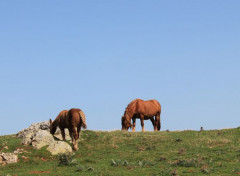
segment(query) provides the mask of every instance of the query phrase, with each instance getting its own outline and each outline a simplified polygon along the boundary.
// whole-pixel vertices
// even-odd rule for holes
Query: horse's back
[[[147,114],[151,115],[153,114],[160,113],[161,111],[161,107],[160,103],[156,100],[145,100],[147,101],[140,100],[142,101],[138,101],[137,107],[138,105],[138,111],[140,111],[142,113],[147,115]]]
[[[161,104],[156,100],[148,100],[153,103],[160,112],[161,110]]]
[[[74,109],[70,109],[68,112],[68,120],[71,126],[78,126],[78,125],[80,122],[80,118],[79,111],[82,111],[80,109],[72,108]]]

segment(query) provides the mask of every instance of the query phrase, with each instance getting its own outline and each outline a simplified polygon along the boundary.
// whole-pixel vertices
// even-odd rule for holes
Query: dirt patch
[[[52,172],[48,171],[31,171],[28,173],[33,174],[48,174]]]
[[[41,160],[45,162],[48,161],[48,160],[42,157]]]

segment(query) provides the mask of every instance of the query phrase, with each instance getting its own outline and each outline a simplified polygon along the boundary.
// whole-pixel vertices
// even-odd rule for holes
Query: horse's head
[[[129,128],[132,128],[132,124],[131,123],[129,120],[127,120],[126,116],[122,116],[122,120],[121,118],[122,122],[122,130],[124,131],[128,131]]]
[[[50,132],[53,136],[55,134],[57,127],[53,125],[53,123],[51,119],[50,119],[49,123],[50,121]]]

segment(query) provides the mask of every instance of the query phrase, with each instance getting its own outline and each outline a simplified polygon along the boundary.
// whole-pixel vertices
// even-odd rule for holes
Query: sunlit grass
[[[40,150],[35,150],[30,146],[21,146],[21,140],[12,135],[0,137],[0,147],[8,145],[8,149],[4,149],[4,152],[12,152],[17,148],[23,148],[27,153],[19,154],[19,162],[15,164],[11,164],[0,167],[0,175],[32,175],[36,174],[45,175],[129,175],[192,175],[203,175],[207,174],[214,175],[235,175],[240,173],[240,147],[239,142],[240,128],[230,129],[206,131],[156,132],[128,132],[114,131],[110,132],[92,131],[87,130],[81,132],[81,139],[79,143],[79,151],[75,152],[70,156],[53,156],[44,148]]]

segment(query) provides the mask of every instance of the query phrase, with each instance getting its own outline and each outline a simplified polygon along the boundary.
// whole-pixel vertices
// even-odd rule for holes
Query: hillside
[[[9,164],[4,166],[0,166],[0,175],[79,175],[110,175],[114,176],[119,175],[147,175],[151,176],[184,175],[205,175],[207,174],[219,176],[232,175],[240,175],[240,128],[230,129],[204,131],[156,132],[127,132],[115,131],[111,132],[93,131],[86,130],[81,132],[81,139],[79,143],[80,150],[71,155],[52,156],[46,149],[36,150],[29,146],[24,146],[20,145],[21,140],[14,135],[0,136],[0,149],[7,145],[7,148],[2,149],[2,152],[12,152],[18,148],[22,148],[26,152],[18,154],[19,162],[14,164]]]

